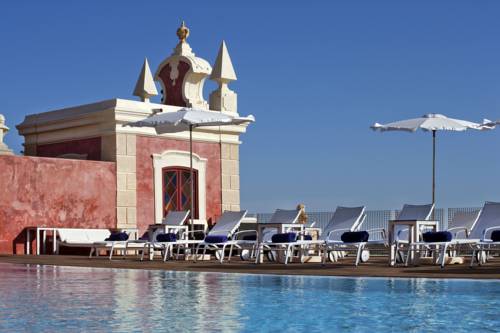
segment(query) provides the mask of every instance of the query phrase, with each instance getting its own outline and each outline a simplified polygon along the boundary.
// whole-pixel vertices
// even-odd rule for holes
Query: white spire
[[[225,42],[226,41],[222,41],[212,72],[210,78],[215,81],[226,82],[233,81],[237,79]]]
[[[147,58],[145,58],[143,66],[135,87],[133,93],[134,96],[140,97],[143,102],[149,102],[149,98],[158,94],[153,78],[148,62]]]

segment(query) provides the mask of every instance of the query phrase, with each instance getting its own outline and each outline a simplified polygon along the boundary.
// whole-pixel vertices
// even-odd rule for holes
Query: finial
[[[145,58],[140,74],[133,92],[134,95],[140,97],[143,102],[149,102],[150,97],[157,95],[157,91],[147,59]]]
[[[229,83],[227,82],[233,81],[237,79],[227,47],[225,41],[222,41],[219,50],[210,78],[215,81]]]
[[[188,37],[190,33],[190,31],[185,24],[185,22],[183,19],[181,26],[178,28],[176,33],[181,43],[184,43]]]
[[[0,155],[12,155],[13,153],[3,141],[3,138],[5,135],[9,130],[9,129],[5,124],[5,118],[1,113],[0,115]]]

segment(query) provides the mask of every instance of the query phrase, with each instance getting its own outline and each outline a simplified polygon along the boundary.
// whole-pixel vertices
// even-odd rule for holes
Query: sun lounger
[[[322,241],[321,250],[323,254],[323,264],[325,264],[328,256],[331,261],[337,261],[339,257],[343,255],[346,251],[355,250],[356,253],[355,266],[358,266],[360,262],[366,262],[369,258],[369,252],[366,248],[368,244],[385,244],[386,241],[385,230],[380,228],[368,230],[362,230],[362,226],[366,218],[365,207],[338,207],[332,219],[325,229],[326,234],[322,234]],[[380,233],[380,239],[374,239],[370,240],[370,236],[373,236]]]
[[[476,224],[476,226],[469,236],[470,240],[477,240],[472,246],[473,248],[473,252],[470,265],[472,267],[476,261],[480,265],[486,263],[491,252],[500,252],[500,202],[486,202],[483,208],[480,216]]]
[[[169,211],[164,219],[163,219],[161,224],[154,224],[149,226],[148,230],[147,237],[142,237],[141,239],[127,242],[127,249],[141,249],[141,260],[143,260],[146,249],[149,253],[153,253],[156,249],[162,252],[162,256],[165,261],[172,249],[172,243],[179,239],[182,239],[188,233],[188,229],[186,222],[188,219],[190,211],[186,211]]]
[[[397,216],[396,221],[428,221],[431,217],[435,207],[435,204],[414,205],[408,204],[404,204],[402,209]],[[394,241],[396,246],[396,254],[397,258],[399,258],[401,262],[405,262],[403,255],[403,247],[409,244],[408,238],[409,228],[401,226],[396,228],[394,237]],[[422,230],[418,231],[422,233]]]
[[[56,253],[60,253],[59,252],[60,247],[70,247],[85,248],[89,248],[91,251],[91,256],[96,242],[104,242],[109,236],[110,238],[111,232],[107,229],[93,229],[71,228],[58,228],[56,232],[58,233],[59,239],[57,245]]]
[[[471,233],[477,229],[475,228],[481,228],[482,221],[478,223],[482,212],[482,209],[470,212],[460,212],[454,215],[449,227],[446,231],[434,232],[426,232],[422,234],[422,241],[413,243],[409,245],[409,251],[419,252],[419,259],[422,253],[432,252],[434,255],[435,262],[440,264],[441,268],[445,267],[446,259],[446,254],[453,249],[453,256],[456,256],[457,252],[456,250],[459,245],[477,243],[477,239],[470,238]],[[405,264],[407,267],[409,260],[409,256],[407,256]],[[436,258],[436,254],[440,255]]]
[[[252,230],[238,231],[242,220],[246,217],[247,212],[246,210],[233,212],[229,211],[224,212],[215,225],[207,234],[203,241],[199,242],[196,247],[195,256],[195,260],[196,262],[200,249],[202,249],[203,257],[205,256],[207,249],[214,250],[219,261],[223,263],[225,255],[225,250],[229,245],[230,251],[228,260],[230,260],[234,248],[241,249],[246,247],[252,249],[255,247],[256,239],[250,239],[238,238],[243,235],[252,235],[256,236],[256,231]]]
[[[261,251],[268,250],[268,260],[274,261],[277,257],[273,254],[278,250],[285,251],[285,265],[288,261],[288,255],[292,247],[293,247],[292,240],[286,237],[292,237],[296,240],[297,233],[289,232],[279,234],[276,228],[267,227],[263,229],[263,234],[261,237],[261,243],[256,245],[258,248],[256,252],[256,262],[259,262]],[[302,211],[299,209],[288,210],[278,209],[273,214],[268,222],[270,225],[291,224],[296,224]]]

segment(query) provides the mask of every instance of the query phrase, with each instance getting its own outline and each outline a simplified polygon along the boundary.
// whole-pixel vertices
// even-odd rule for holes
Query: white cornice
[[[189,139],[187,132],[172,133],[157,135],[154,129],[125,126],[126,124],[143,119],[153,114],[153,110],[160,109],[164,112],[173,112],[181,108],[176,106],[121,99],[112,99],[95,103],[36,114],[26,116],[23,122],[16,126],[20,134],[24,136],[26,143],[48,143],[101,135],[109,135],[115,133],[128,133],[141,135],[185,140]],[[198,128],[193,133],[193,139],[197,141],[234,143],[240,143],[239,135],[245,132],[248,125],[235,125],[233,126],[210,127]]]

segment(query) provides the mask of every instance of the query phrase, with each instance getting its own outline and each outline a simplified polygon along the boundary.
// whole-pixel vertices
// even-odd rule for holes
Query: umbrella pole
[[[191,210],[190,214],[191,218],[191,230],[194,230],[194,200],[193,196],[194,192],[194,188],[193,169],[193,146],[192,148],[193,142],[192,137],[193,125],[189,125],[190,141],[190,193],[191,199],[190,197],[191,203]]]
[[[434,130],[432,131],[433,141],[433,147],[432,166],[432,204],[435,204],[435,187],[436,163],[436,130]],[[434,209],[433,211],[433,219],[434,217]]]

